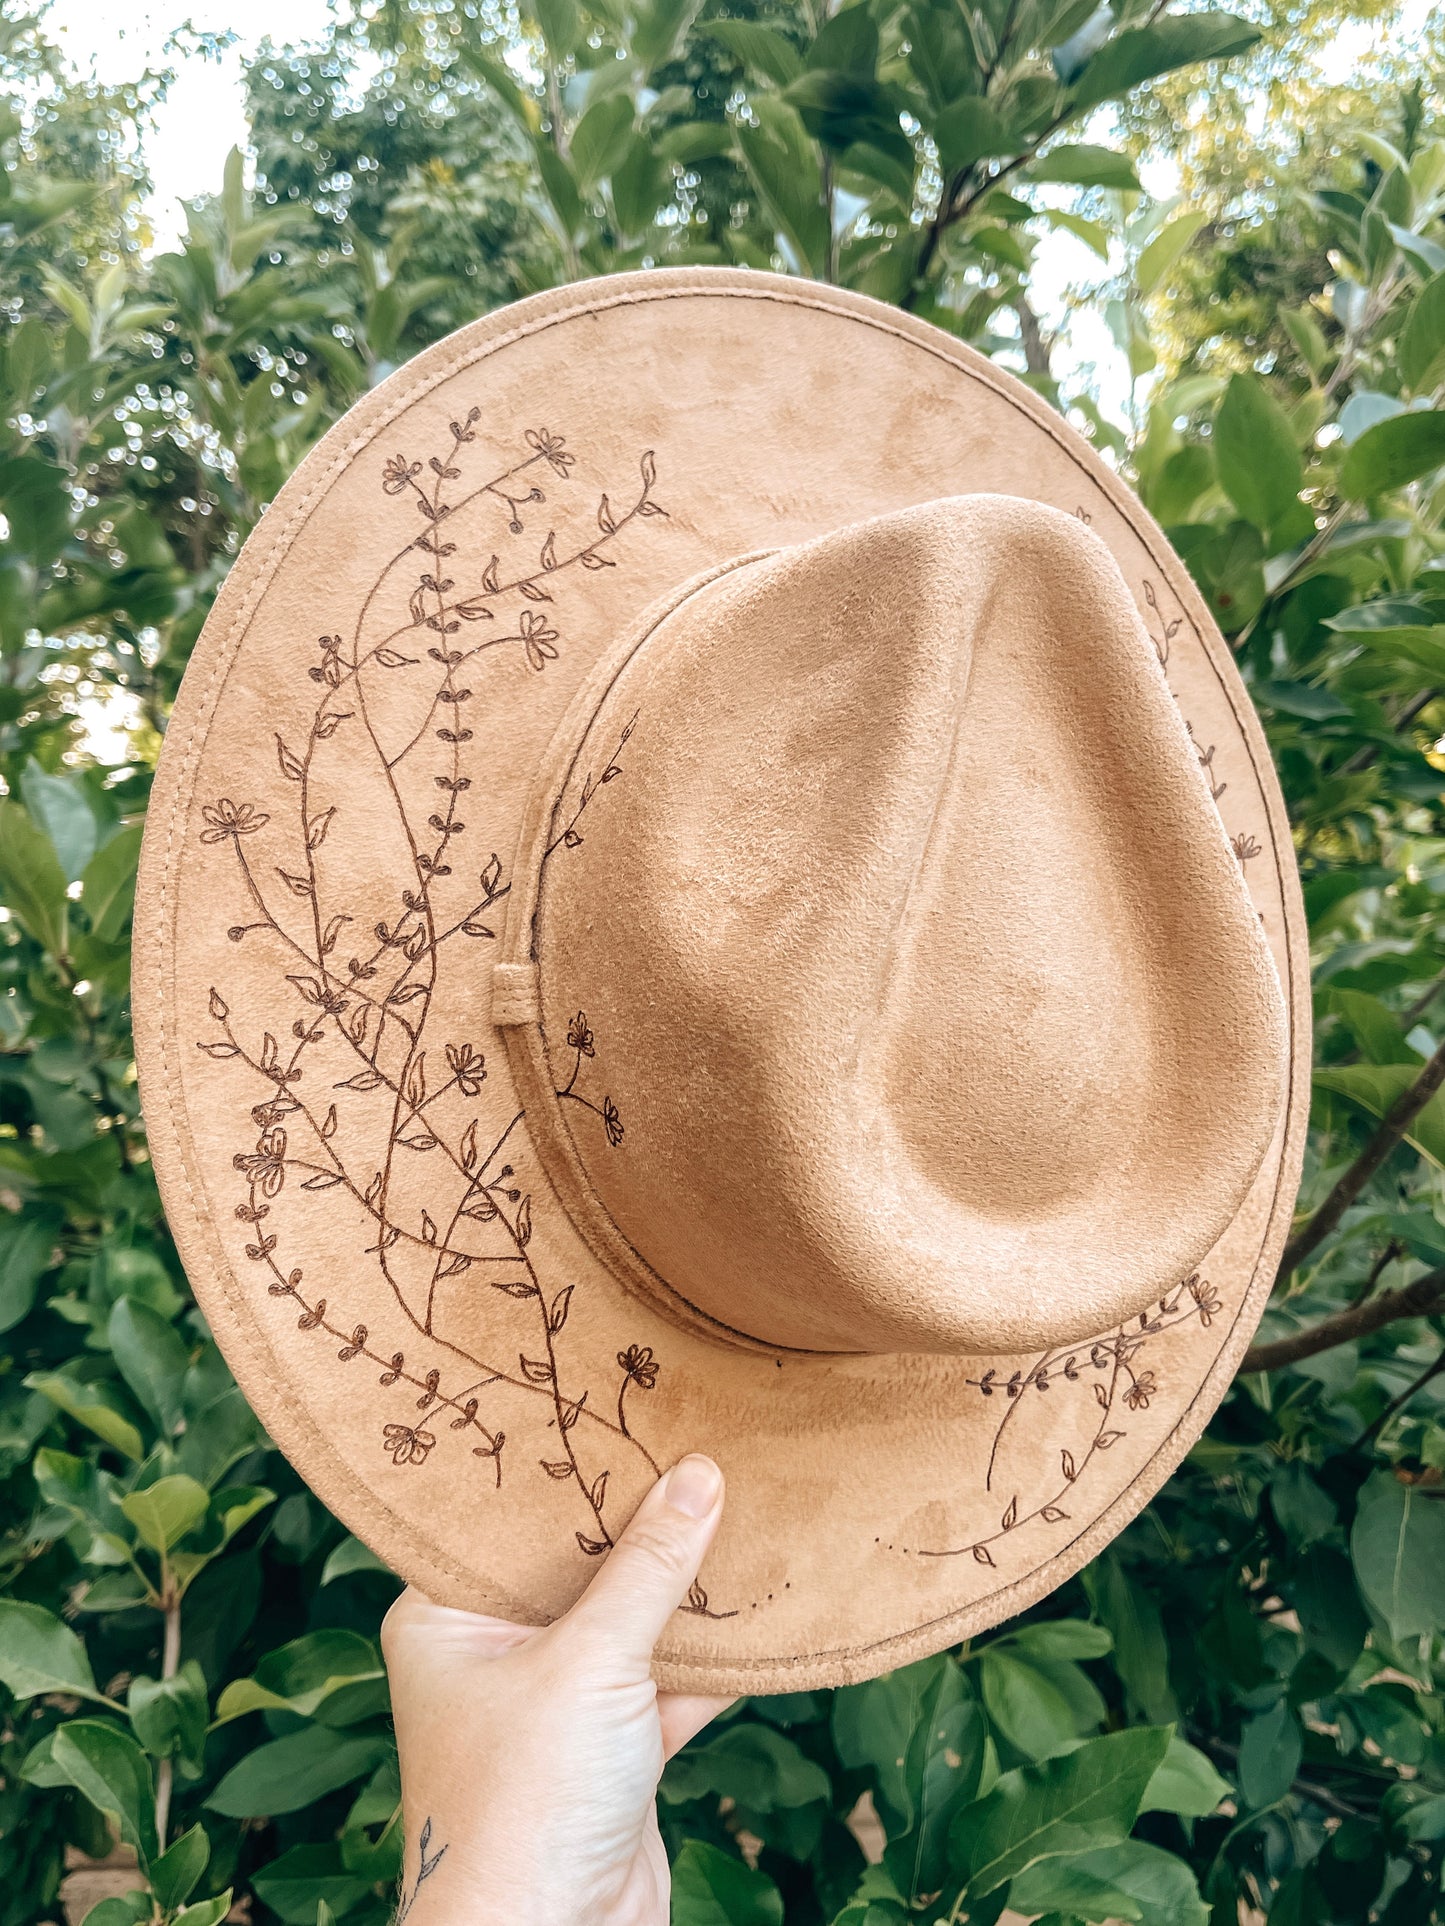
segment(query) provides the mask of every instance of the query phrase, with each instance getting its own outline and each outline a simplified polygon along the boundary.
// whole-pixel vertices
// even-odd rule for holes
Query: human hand
[[[670,1877],[655,1811],[655,1791],[665,1762],[730,1700],[657,1692],[650,1670],[653,1647],[689,1588],[720,1522],[723,1476],[710,1459],[689,1455],[654,1485],[580,1601],[554,1625],[538,1629],[438,1606],[411,1587],[392,1605],[382,1629],[399,1751],[407,1844],[400,1926],[668,1926]]]

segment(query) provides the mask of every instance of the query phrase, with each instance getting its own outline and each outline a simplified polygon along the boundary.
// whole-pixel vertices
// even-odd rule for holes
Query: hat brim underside
[[[399,1573],[445,1603],[540,1623],[568,1607],[657,1471],[690,1449],[710,1452],[728,1474],[728,1510],[713,1554],[657,1656],[665,1686],[718,1693],[811,1689],[866,1678],[1011,1617],[1076,1571],[1147,1502],[1197,1437],[1228,1384],[1266,1301],[1298,1181],[1308,1095],[1307,950],[1287,820],[1261,730],[1222,639],[1157,527],[1081,440],[1019,383],[933,329],[857,296],[776,277],[717,270],[626,276],[556,291],[484,320],[422,354],[354,409],[301,465],[233,569],[185,677],[153,794],[138,900],[134,994],[139,1071],[157,1174],[177,1245],[220,1345],[271,1435],[336,1514]],[[937,496],[992,491],[1035,498],[1086,520],[1112,549],[1161,657],[1275,958],[1290,1014],[1293,1072],[1278,1132],[1244,1207],[1211,1253],[1140,1316],[1081,1343],[1012,1358],[812,1358],[745,1350],[681,1326],[623,1287],[572,1227],[531,1146],[490,1002],[490,977],[526,802],[550,738],[582,679],[646,607],[704,569]],[[581,839],[646,739],[642,721],[578,790],[559,836]],[[607,1048],[579,1013],[578,1093],[610,1131]]]

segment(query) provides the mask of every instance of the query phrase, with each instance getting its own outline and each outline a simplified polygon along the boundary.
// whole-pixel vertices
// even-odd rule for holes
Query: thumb
[[[591,1585],[563,1622],[590,1643],[605,1641],[610,1657],[648,1669],[654,1645],[690,1587],[720,1521],[724,1489],[723,1473],[709,1457],[689,1454],[661,1478],[647,1494]]]

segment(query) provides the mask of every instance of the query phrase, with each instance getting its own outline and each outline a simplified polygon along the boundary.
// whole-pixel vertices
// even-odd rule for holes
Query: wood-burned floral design
[[[523,1113],[487,1116],[491,1085],[485,1051],[454,1027],[441,992],[443,962],[491,942],[511,883],[476,818],[472,772],[490,760],[486,699],[497,674],[543,675],[566,649],[565,585],[579,574],[614,569],[635,526],[667,514],[655,497],[656,456],[642,452],[629,481],[577,503],[579,455],[550,427],[529,427],[514,459],[489,476],[481,464],[481,410],[471,407],[430,456],[393,448],[377,462],[376,486],[412,524],[380,573],[297,664],[307,720],[277,691],[271,783],[260,798],[230,789],[202,805],[199,841],[225,859],[242,913],[226,933],[266,956],[269,998],[259,1019],[212,987],[201,1051],[236,1066],[250,1129],[233,1153],[246,1251],[273,1295],[293,1300],[299,1329],[333,1341],[338,1364],[374,1372],[392,1407],[381,1412],[376,1445],[399,1470],[424,1468],[452,1432],[499,1488],[508,1465],[570,1486],[576,1497],[575,1545],[599,1557],[613,1544],[606,1497],[618,1454],[639,1474],[659,1469],[634,1429],[626,1394],[651,1391],[662,1368],[648,1347],[628,1346],[607,1385],[578,1385],[563,1353],[574,1285],[545,1286],[531,1255],[534,1201],[507,1150]],[[385,1339],[306,1287],[304,1229],[284,1229],[295,1192],[329,1192],[355,1225],[357,1259],[384,1282],[395,1330]],[[602,1078],[603,1046],[581,1011],[567,1033],[575,1067],[558,1097],[583,1110],[606,1145],[620,1144],[625,1124]],[[495,1356],[478,1357],[459,1342],[447,1308],[472,1289],[506,1301]],[[635,715],[595,777],[589,773],[547,857],[581,843],[579,823],[596,796],[622,775]],[[334,854],[353,829],[376,846],[388,835],[399,861],[373,864],[368,885]],[[509,1439],[489,1412],[503,1393],[537,1410],[526,1441]]]
[[[980,1566],[996,1567],[995,1548],[1012,1533],[1032,1523],[1054,1524],[1070,1519],[1069,1496],[1098,1453],[1106,1452],[1127,1435],[1120,1413],[1145,1413],[1165,1388],[1156,1365],[1140,1366],[1141,1352],[1194,1320],[1207,1329],[1224,1307],[1219,1292],[1197,1271],[1150,1308],[1095,1341],[1048,1350],[1032,1364],[1006,1373],[992,1367],[966,1381],[985,1399],[1001,1398],[1004,1407],[996,1425],[984,1479],[984,1492],[994,1491],[1003,1445],[1015,1415],[1031,1396],[1058,1395],[1058,1387],[1089,1386],[1096,1416],[1093,1433],[1080,1452],[1060,1446],[1056,1477],[1044,1494],[1025,1499],[1015,1492],[999,1514],[997,1528],[956,1547],[916,1549],[922,1557],[971,1556]]]

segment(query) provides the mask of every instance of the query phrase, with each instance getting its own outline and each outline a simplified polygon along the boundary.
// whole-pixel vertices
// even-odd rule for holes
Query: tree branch
[[[1410,1124],[1445,1082],[1445,1044],[1441,1045],[1421,1070],[1415,1081],[1405,1090],[1387,1112],[1377,1130],[1358,1158],[1347,1168],[1315,1212],[1285,1246],[1276,1279],[1281,1282],[1334,1231],[1346,1211],[1408,1131]]]
[[[1246,1353],[1240,1368],[1242,1372],[1270,1372],[1379,1330],[1394,1321],[1431,1314],[1445,1306],[1445,1267],[1427,1273],[1407,1285],[1349,1306],[1314,1324],[1281,1338],[1252,1346]]]
[[[1423,1389],[1438,1376],[1445,1372],[1445,1348],[1402,1392],[1389,1402],[1361,1436],[1358,1444],[1362,1447],[1378,1437],[1393,1418]]]
[[[1045,334],[1041,322],[1026,293],[1021,289],[1012,302],[1019,321],[1021,343],[1024,351],[1027,370],[1031,375],[1052,378],[1051,358],[1054,336]]]

